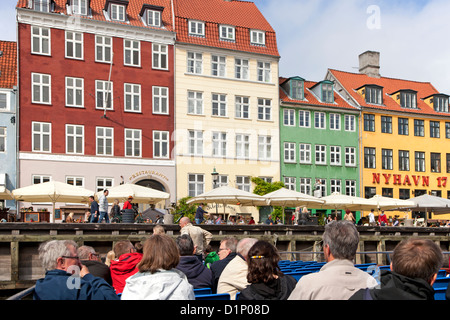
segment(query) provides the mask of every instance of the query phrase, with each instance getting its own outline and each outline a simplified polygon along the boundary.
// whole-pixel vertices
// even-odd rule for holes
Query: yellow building
[[[174,6],[177,37],[175,57],[175,88],[176,92],[175,147],[177,186],[177,200],[189,196],[195,196],[210,190],[215,187],[226,185],[253,192],[251,177],[259,177],[272,181],[280,181],[279,144],[278,54],[275,33],[253,2],[211,0],[206,7],[203,1],[193,1],[175,1]],[[225,208],[227,214],[250,213],[258,221],[257,208],[235,207]],[[213,181],[213,172],[218,173],[217,182]],[[219,214],[224,212],[223,208],[218,209]],[[208,212],[216,211],[209,206]]]
[[[327,79],[332,80],[343,97],[352,104],[361,108],[360,131],[361,195],[368,198],[376,194],[388,197],[407,199],[427,194],[446,198],[450,198],[449,178],[450,168],[450,117],[448,96],[437,91],[431,83],[388,78],[379,75],[379,52],[366,52],[360,56],[360,74],[332,70],[328,70]],[[430,213],[426,219],[446,220],[450,215],[435,215]],[[387,212],[387,217],[397,215],[403,218],[406,212]]]

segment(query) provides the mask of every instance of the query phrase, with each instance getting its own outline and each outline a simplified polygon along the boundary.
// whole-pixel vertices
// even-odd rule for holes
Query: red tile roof
[[[88,19],[92,20],[105,21],[116,24],[128,25],[136,27],[143,27],[151,29],[162,30],[158,28],[147,26],[143,23],[140,15],[139,15],[144,4],[148,4],[156,6],[165,7],[162,16],[162,21],[164,26],[164,30],[173,31],[172,24],[172,15],[171,0],[130,0],[127,7],[127,22],[111,21],[107,20],[103,14],[103,10],[105,6],[106,0],[90,0],[91,11],[92,15],[84,16],[79,16],[83,19]],[[66,6],[67,0],[54,0],[55,6],[53,13],[62,14],[67,14]],[[18,0],[17,8],[28,8],[28,0]]]
[[[233,0],[174,0],[174,12],[176,19],[175,23],[178,42],[221,48],[275,56],[279,56],[277,45],[275,32],[271,26],[253,2]],[[188,31],[188,20],[197,20],[205,22],[205,37],[189,36]],[[235,26],[235,41],[225,41],[219,39],[219,24]],[[265,31],[266,35],[266,41],[265,46],[250,44],[250,29]]]
[[[12,89],[17,83],[17,47],[16,42],[0,41],[0,51],[3,53],[0,57],[0,88],[8,88]]]
[[[401,112],[406,112],[416,114],[439,115],[445,115],[450,116],[450,114],[437,112],[423,101],[423,99],[432,95],[439,93],[435,87],[429,82],[421,82],[384,77],[376,78],[370,77],[364,74],[347,72],[330,69],[328,70],[333,76],[357,102],[361,106],[366,109],[374,109]],[[358,89],[366,85],[377,85],[383,87],[383,105],[378,105],[366,103],[365,99],[355,91]],[[417,92],[417,109],[407,108],[402,108],[390,95],[400,90],[413,90]]]
[[[297,104],[300,106],[309,106],[334,108],[354,110],[359,110],[358,108],[353,106],[348,103],[338,94],[334,91],[334,104],[326,103],[321,102],[319,98],[309,90],[320,82],[304,81],[304,100],[299,100],[291,99],[289,96],[281,86],[284,83],[290,79],[288,78],[279,77],[280,91],[280,98],[282,102],[289,103]]]

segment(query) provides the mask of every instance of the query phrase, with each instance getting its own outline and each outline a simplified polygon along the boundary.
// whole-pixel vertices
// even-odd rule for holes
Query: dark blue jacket
[[[213,276],[211,270],[206,267],[196,256],[190,255],[192,256],[181,256],[180,261],[176,268],[184,273],[187,277],[189,282],[195,289],[200,288],[212,288],[213,284]]]
[[[56,269],[46,272],[45,278],[37,280],[34,295],[34,300],[119,300],[119,299],[113,287],[108,284],[103,278],[96,277],[91,274],[87,274],[82,278],[76,279],[65,271]],[[79,286],[77,286],[77,280],[79,280]]]

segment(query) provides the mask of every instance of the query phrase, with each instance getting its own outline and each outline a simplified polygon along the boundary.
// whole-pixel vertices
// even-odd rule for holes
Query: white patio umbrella
[[[165,192],[150,188],[134,184],[122,184],[108,189],[109,193],[108,195],[108,199],[111,203],[114,199],[118,199],[121,202],[125,202],[129,196],[133,196],[133,203],[139,203],[154,204],[164,200],[169,199],[170,194]],[[103,190],[96,193],[97,200],[103,193]]]
[[[408,200],[414,203],[414,207],[409,208],[413,211],[425,211],[427,212],[432,211],[436,214],[443,214],[450,213],[450,200],[444,198],[433,196],[425,194]]]
[[[4,186],[0,186],[0,199],[3,200],[14,200],[12,196],[11,191]]]
[[[37,202],[52,202],[53,206],[52,214],[50,216],[50,222],[54,223],[55,203],[58,202],[87,203],[90,196],[94,194],[94,192],[83,188],[56,181],[50,181],[16,189],[11,192],[16,201]]]
[[[337,192],[336,192],[328,196],[320,198],[326,202],[320,206],[321,209],[347,210],[355,211],[368,210],[377,208],[377,201],[353,196],[343,195]]]
[[[205,193],[201,194],[186,201],[187,204],[202,203],[213,203],[226,205],[228,204],[232,205],[251,206],[263,206],[267,205],[266,200],[264,197],[239,189],[226,186],[223,186],[209,191]]]
[[[370,198],[370,200],[374,200],[376,203],[376,207],[372,208],[374,209],[385,210],[406,209],[410,208],[414,206],[414,202],[413,202],[409,200],[404,200],[393,198],[385,197],[378,195],[373,196],[375,197]]]
[[[312,206],[317,207],[323,204],[324,200],[315,197],[299,192],[285,188],[281,188],[263,196],[267,200],[267,204],[271,206],[281,206],[283,211],[283,224],[284,222],[284,208],[289,207],[296,207],[301,206],[310,207]]]

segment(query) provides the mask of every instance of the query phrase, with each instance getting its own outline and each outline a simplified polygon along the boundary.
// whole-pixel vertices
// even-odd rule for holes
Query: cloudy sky
[[[448,16],[450,9],[450,1],[446,0],[253,0],[277,33],[279,51],[281,56],[280,65],[280,75],[285,77],[297,75],[309,80],[318,81],[323,79],[328,68],[352,72],[358,72],[358,55],[368,50],[379,51],[381,55],[381,72],[382,76],[419,81],[430,82],[442,93],[450,94],[450,41],[448,37],[450,30],[450,20]],[[15,40],[15,0],[0,0],[0,40]]]

